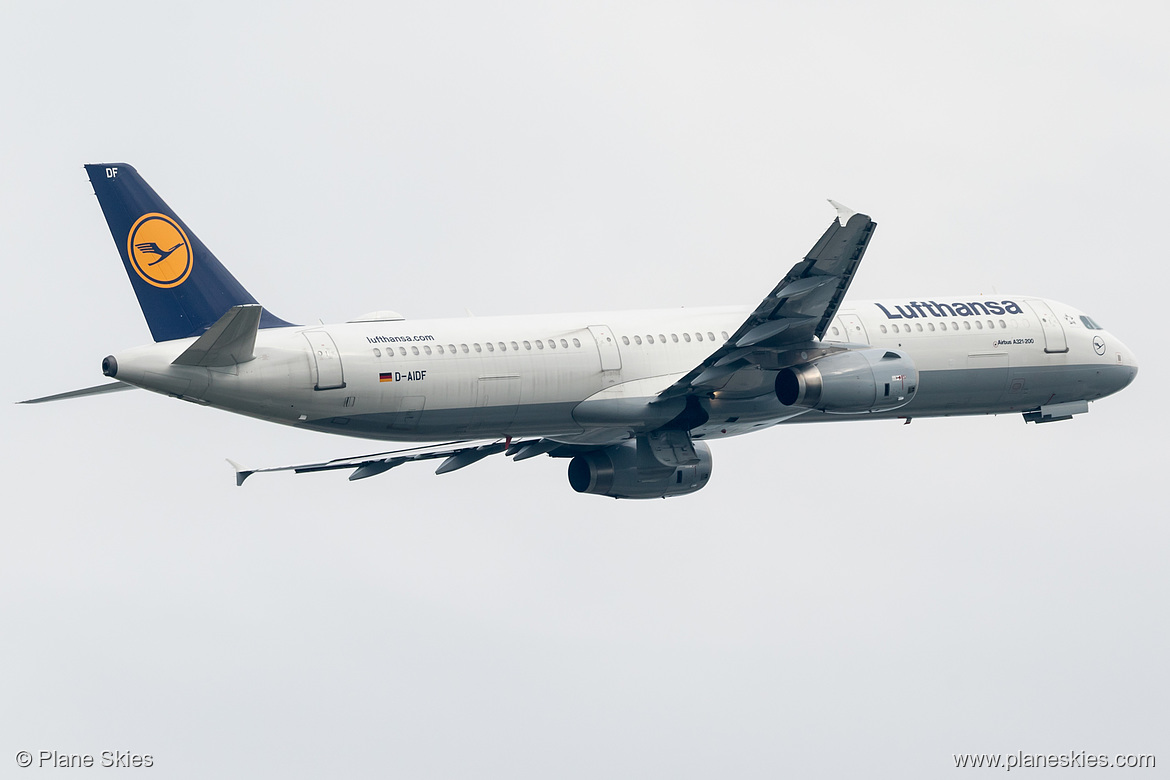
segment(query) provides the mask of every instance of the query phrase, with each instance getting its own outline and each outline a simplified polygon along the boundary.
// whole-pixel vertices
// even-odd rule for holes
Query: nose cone
[[[1138,372],[1138,363],[1134,354],[1127,346],[1114,337],[1110,337],[1116,356],[1116,362],[1113,374],[1116,385],[1112,392],[1116,392],[1126,387],[1133,382]]]

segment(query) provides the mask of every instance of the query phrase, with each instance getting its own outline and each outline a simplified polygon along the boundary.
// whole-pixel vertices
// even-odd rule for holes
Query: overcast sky
[[[1045,3],[262,3],[8,3],[0,15],[0,255],[6,275],[0,300],[7,343],[0,541],[0,776],[36,776],[15,766],[16,751],[150,753],[153,777],[646,778],[939,777],[955,771],[953,753],[1149,753],[1170,767],[1170,654],[1164,334],[1170,63],[1163,3]],[[237,490],[225,456],[256,467],[364,453],[378,445],[274,426],[138,391],[31,408],[10,402],[101,383],[100,358],[151,339],[81,164],[130,162],[267,308],[293,322],[337,321],[385,307],[415,318],[758,302],[834,218],[828,196],[870,214],[880,225],[849,295],[1040,294],[1084,309],[1136,352],[1142,370],[1134,385],[1069,423],[1026,426],[1018,416],[785,427],[713,444],[713,480],[700,494],[663,501],[621,502],[572,492],[561,461],[492,459],[440,478],[424,465],[351,484],[341,475],[261,475]]]

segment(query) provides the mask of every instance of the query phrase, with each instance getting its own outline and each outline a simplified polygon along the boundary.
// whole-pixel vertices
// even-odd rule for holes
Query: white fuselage
[[[608,444],[667,422],[643,415],[647,403],[723,344],[752,310],[747,306],[690,309],[425,320],[368,320],[334,325],[264,329],[257,334],[254,360],[222,370],[171,364],[195,339],[162,342],[116,354],[120,381],[270,421],[363,438],[410,441],[537,436],[581,444]],[[840,415],[783,406],[772,389],[776,374],[767,364],[736,373],[728,384],[701,401],[707,421],[690,432],[695,439],[736,435],[781,422],[857,418],[937,416],[1021,412],[1045,405],[1094,400],[1124,388],[1138,371],[1134,357],[1121,342],[1070,306],[1049,300],[1008,296],[990,301],[978,296],[845,303],[828,327],[822,344],[850,343],[897,350],[912,358],[920,382],[912,401],[894,411]]]

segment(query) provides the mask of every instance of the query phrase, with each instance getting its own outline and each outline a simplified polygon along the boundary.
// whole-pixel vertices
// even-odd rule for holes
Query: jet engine
[[[633,441],[574,456],[568,465],[568,478],[573,489],[580,493],[590,493],[620,498],[663,498],[692,493],[707,485],[711,474],[712,462],[710,451],[705,443],[696,442],[692,445],[699,460],[698,464],[673,467],[654,462],[649,464],[645,457],[640,464],[636,445]]]
[[[808,407],[829,413],[854,414],[890,411],[908,404],[916,393],[918,382],[917,370],[909,356],[896,350],[866,349],[836,353],[806,364],[782,369],[774,380],[777,399],[786,406]]]

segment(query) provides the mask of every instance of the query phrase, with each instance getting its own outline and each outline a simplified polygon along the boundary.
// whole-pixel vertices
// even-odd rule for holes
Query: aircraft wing
[[[522,440],[466,440],[313,463],[251,469],[247,469],[232,461],[228,461],[236,470],[236,482],[239,487],[251,474],[282,471],[304,473],[344,469],[354,469],[349,477],[351,481],[375,476],[408,462],[445,459],[436,470],[436,474],[443,474],[460,469],[491,455],[505,452],[515,460],[522,460],[566,446],[546,439]]]
[[[660,394],[659,399],[712,392],[722,387],[738,370],[763,363],[775,364],[778,354],[806,345],[816,348],[814,341],[822,337],[844,298],[876,226],[867,215],[854,212],[831,200],[839,215],[801,262],[796,264],[726,342],[701,363]]]

